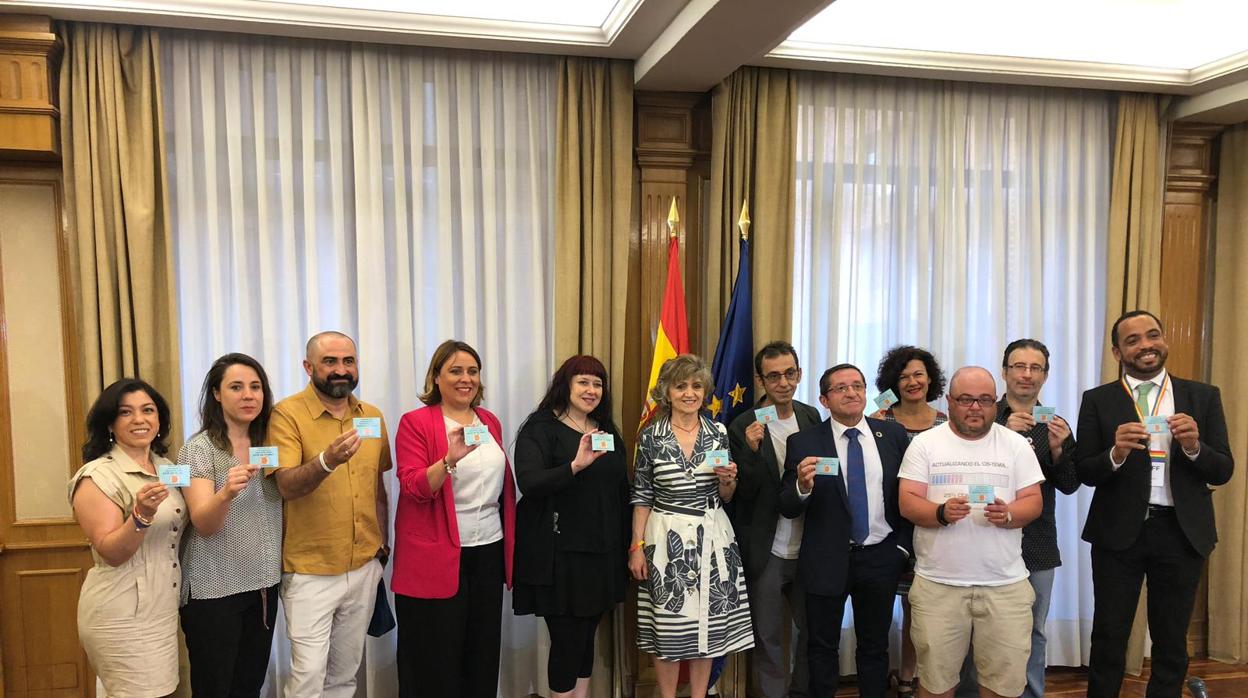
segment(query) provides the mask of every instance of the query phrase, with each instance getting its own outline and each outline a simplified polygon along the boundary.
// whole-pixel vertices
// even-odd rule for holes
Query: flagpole
[[[749,209],[748,200],[743,200],[740,215],[737,223],[742,240],[748,241],[751,222],[749,215]]]

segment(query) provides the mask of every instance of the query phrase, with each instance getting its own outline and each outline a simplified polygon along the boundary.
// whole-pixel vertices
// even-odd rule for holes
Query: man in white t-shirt
[[[738,485],[733,502],[733,522],[746,574],[756,646],[751,654],[760,698],[807,697],[807,653],[805,595],[797,573],[797,562],[802,536],[802,518],[787,519],[778,512],[778,497],[787,438],[799,430],[821,422],[817,408],[793,399],[802,374],[795,348],[779,339],[766,344],[754,357],[755,373],[765,393],[755,408],[775,407],[775,415],[765,409],[761,420],[755,410],[749,410],[733,420],[728,432],[731,455],[738,468]],[[795,636],[796,651],[790,681],[785,682],[790,669],[783,645],[786,604],[797,629]]]
[[[951,378],[948,395],[950,422],[916,436],[906,452],[900,473],[900,512],[915,524],[916,578],[909,594],[913,612],[912,637],[917,653],[921,696],[952,696],[959,681],[960,669],[969,648],[973,647],[981,697],[1019,696],[1025,688],[1034,595],[1021,554],[1022,528],[1040,515],[1043,504],[1040,483],[1045,479],[1031,446],[1020,434],[994,423],[997,399],[995,380],[985,368],[971,366],[960,369]]]

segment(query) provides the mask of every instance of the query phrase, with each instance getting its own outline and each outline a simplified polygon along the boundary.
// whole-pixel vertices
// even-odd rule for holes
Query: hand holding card
[[[492,439],[487,426],[482,425],[473,425],[463,427],[463,436],[465,444],[472,446],[489,443]]]
[[[839,472],[839,459],[834,457],[819,457],[815,465],[815,476],[836,476]]]
[[[754,412],[757,422],[766,425],[778,420],[778,415],[776,407],[773,404],[756,409]]]
[[[269,469],[279,467],[278,454],[278,450],[276,446],[258,446],[249,448],[249,463],[264,469]]]
[[[885,410],[899,401],[893,389],[889,389],[879,395],[874,399],[874,403],[879,410]]]
[[[163,464],[158,466],[158,476],[161,483],[168,487],[174,487],[181,488],[189,486],[190,482],[190,465]]]
[[[374,417],[365,417],[363,418],[353,418],[353,425],[360,439],[381,439],[381,422],[380,418]]]

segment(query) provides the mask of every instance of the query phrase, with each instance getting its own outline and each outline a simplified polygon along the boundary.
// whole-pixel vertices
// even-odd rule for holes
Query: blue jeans
[[[1030,572],[1029,580],[1035,593],[1035,600],[1032,607],[1033,619],[1031,638],[1031,651],[1027,667],[1027,685],[1022,695],[1026,698],[1041,698],[1045,691],[1046,650],[1047,640],[1044,631],[1049,609],[1056,569]],[[961,671],[961,680],[955,694],[955,698],[974,698],[978,696],[978,682],[972,654],[968,654]]]

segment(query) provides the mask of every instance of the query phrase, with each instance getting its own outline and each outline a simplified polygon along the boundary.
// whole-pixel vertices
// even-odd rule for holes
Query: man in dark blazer
[[[810,695],[819,698],[832,698],[839,684],[839,641],[846,597],[852,597],[857,641],[856,657],[859,694],[865,698],[882,698],[887,690],[889,632],[897,583],[912,553],[912,525],[900,515],[898,500],[898,473],[908,441],[905,430],[896,423],[864,417],[867,383],[861,371],[851,364],[841,364],[828,369],[820,379],[820,402],[830,413],[830,419],[796,433],[788,441],[780,498],[781,513],[789,517],[806,514],[797,572],[806,591]],[[837,458],[835,467],[820,458]]]
[[[731,455],[738,468],[738,486],[734,498],[734,526],[745,569],[755,638],[753,657],[754,672],[761,698],[801,697],[807,695],[807,668],[804,594],[797,576],[797,557],[801,542],[801,519],[786,519],[779,514],[778,501],[785,445],[789,435],[820,422],[818,409],[792,399],[802,375],[795,349],[786,341],[772,341],[755,354],[754,365],[765,394],[757,407],[775,406],[775,420],[763,424],[752,409],[734,418],[728,432]],[[798,630],[795,640],[797,650],[789,684],[786,691],[787,653],[783,652],[785,601]]]
[[[1096,488],[1082,537],[1090,543],[1095,603],[1089,670],[1088,696],[1117,697],[1122,682],[1126,648],[1143,578],[1148,580],[1148,620],[1152,643],[1152,661],[1147,696],[1179,696],[1187,668],[1186,635],[1203,562],[1217,542],[1210,487],[1228,482],[1234,469],[1219,390],[1213,386],[1170,376],[1165,369],[1168,348],[1158,318],[1139,309],[1122,315],[1111,329],[1112,354],[1120,362],[1123,378],[1084,393],[1078,420],[1076,458],[1080,481]]]

